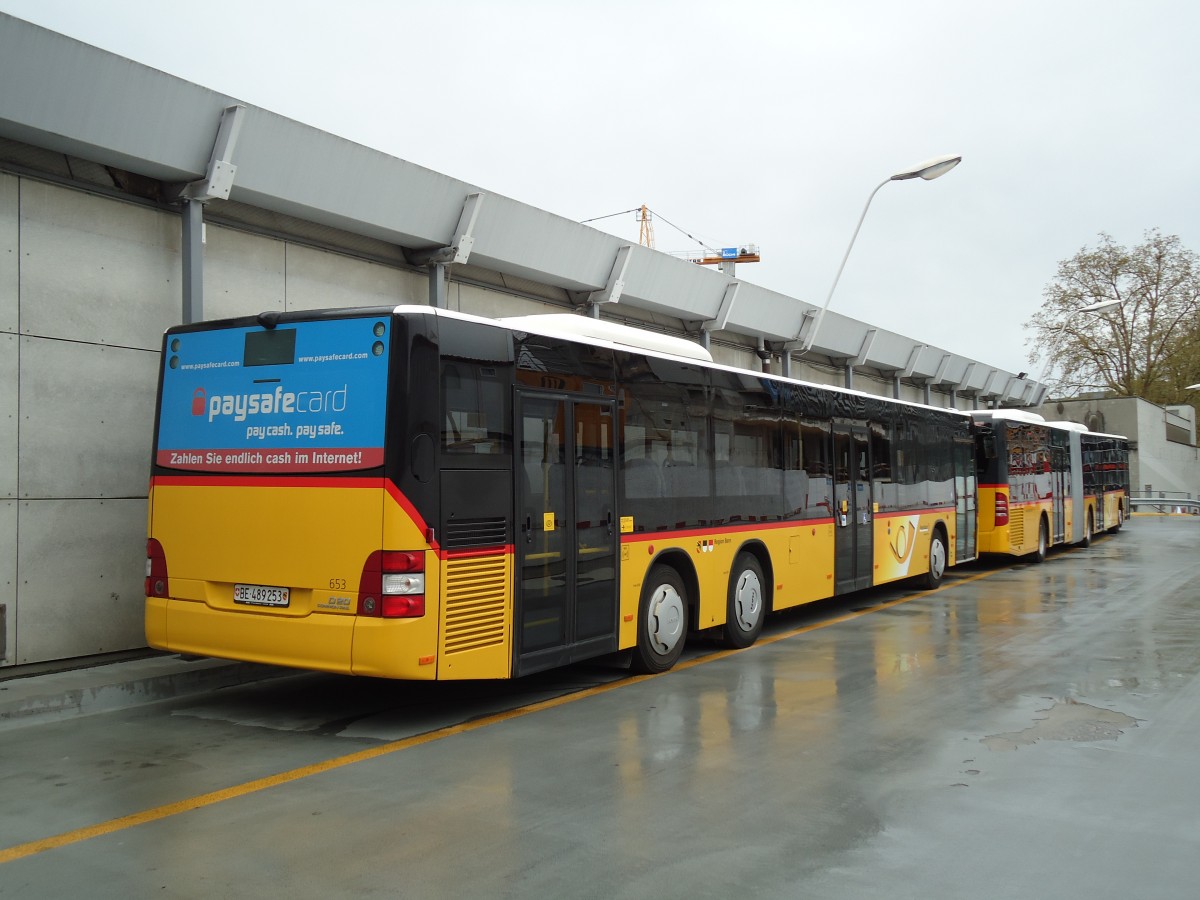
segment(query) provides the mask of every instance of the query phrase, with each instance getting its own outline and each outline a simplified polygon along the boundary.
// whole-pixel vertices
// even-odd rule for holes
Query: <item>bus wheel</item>
[[[1089,510],[1086,517],[1086,523],[1084,536],[1080,543],[1080,547],[1087,548],[1091,545],[1094,529],[1093,513]]]
[[[1046,559],[1049,545],[1048,529],[1045,517],[1040,520],[1037,550],[1034,555],[1034,562],[1041,564]]]
[[[924,579],[925,587],[930,590],[935,589],[940,585],[944,577],[947,566],[948,556],[946,541],[944,534],[940,527],[935,527],[930,541],[928,569]]]
[[[724,628],[724,641],[729,647],[744,648],[753,644],[760,635],[764,623],[766,608],[765,578],[757,558],[751,553],[741,552],[736,557],[728,590],[727,616]]]
[[[1123,508],[1118,507],[1116,514],[1116,522],[1109,530],[1110,533],[1115,533],[1120,530],[1123,524]]]
[[[682,652],[686,635],[687,611],[686,589],[678,573],[670,566],[656,565],[647,574],[639,606],[637,643],[633,653],[632,669],[639,673],[655,674],[667,671],[675,664]]]

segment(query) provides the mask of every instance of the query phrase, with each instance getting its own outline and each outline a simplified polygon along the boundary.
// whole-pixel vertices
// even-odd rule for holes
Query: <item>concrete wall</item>
[[[180,217],[172,211],[0,172],[0,465],[0,604],[3,608],[1,666],[92,655],[144,646],[142,619],[147,484],[161,331],[181,319]],[[420,274],[210,223],[205,230],[206,318],[239,315],[272,309],[424,302],[428,285]]]

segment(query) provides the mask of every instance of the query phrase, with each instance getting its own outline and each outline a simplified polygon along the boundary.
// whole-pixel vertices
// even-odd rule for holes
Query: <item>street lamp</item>
[[[871,192],[864,207],[825,301],[814,322],[800,350],[801,354],[807,353],[811,348],[833,295],[847,260],[872,201],[878,190],[891,181],[900,181],[918,178],[928,181],[939,177],[948,172],[961,162],[961,155],[945,155],[928,160],[893,175],[883,181]]]
[[[1125,301],[1118,299],[1108,299],[1083,307],[1078,308],[1073,312],[1094,312],[1120,305]]]

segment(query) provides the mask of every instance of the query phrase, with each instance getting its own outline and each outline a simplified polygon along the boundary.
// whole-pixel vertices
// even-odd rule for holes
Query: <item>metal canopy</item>
[[[230,164],[237,169],[229,194],[230,200],[397,244],[415,260],[462,243],[464,218],[470,218],[470,264],[597,299],[676,318],[692,329],[725,330],[794,349],[819,307],[628,241],[308,126],[15,18],[0,13],[0,136],[180,185],[209,177],[214,134],[227,107],[245,106]],[[1032,382],[916,340],[829,311],[811,352],[925,383],[947,384],[1004,402],[1021,402]],[[486,193],[485,203],[468,199]]]

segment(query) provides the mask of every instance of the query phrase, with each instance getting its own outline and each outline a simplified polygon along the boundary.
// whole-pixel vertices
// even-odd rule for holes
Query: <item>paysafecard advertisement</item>
[[[358,318],[294,323],[269,331],[255,327],[172,334],[167,342],[156,462],[161,466],[187,470],[250,473],[307,473],[367,469],[383,464],[389,336],[387,319]],[[256,352],[266,337],[268,347],[282,348]]]

